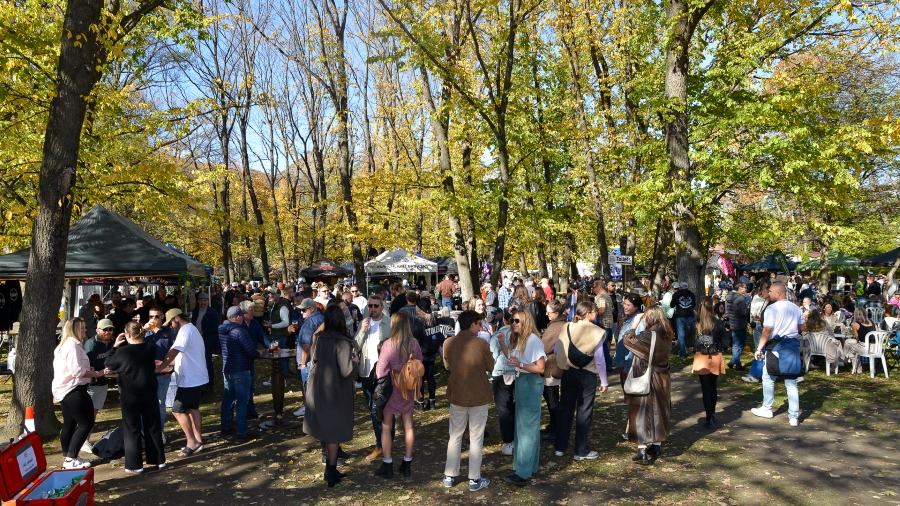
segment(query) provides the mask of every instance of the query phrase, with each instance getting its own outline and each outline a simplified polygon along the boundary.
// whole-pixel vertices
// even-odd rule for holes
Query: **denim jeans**
[[[737,325],[735,329],[733,326],[731,331],[733,340],[732,347],[732,357],[729,364],[739,364],[741,361],[741,355],[746,344],[747,336],[747,329],[746,325]]]
[[[442,298],[441,300],[441,304],[442,308],[445,307],[452,310],[453,306],[453,299],[451,298]]]
[[[598,376],[591,371],[580,369],[571,368],[564,371],[562,376],[560,402],[557,416],[558,420],[555,441],[555,450],[565,452],[568,446],[573,420],[575,424],[575,455],[582,456],[589,454],[588,438],[592,420],[593,408],[597,387]]]
[[[695,317],[679,317],[675,319],[679,354],[681,358],[686,358],[686,339],[692,335],[695,321]]]
[[[221,407],[221,431],[229,431],[231,427],[232,417],[232,411],[234,410],[236,418],[237,434],[248,434],[247,413],[247,406],[251,388],[250,381],[251,376],[249,370],[238,373],[228,373],[223,375],[224,379],[224,390]]]
[[[788,411],[789,419],[795,419],[799,417],[799,393],[796,379],[785,379],[784,381],[787,392],[789,406]],[[774,402],[774,392],[775,380],[768,375],[767,368],[764,363],[763,368],[762,382],[763,388],[763,408],[772,409]]]
[[[166,419],[166,397],[171,380],[171,376],[158,375],[156,376],[158,385],[157,392],[157,397],[159,408],[161,427],[164,431],[164,427]]]
[[[363,389],[366,401],[366,406],[369,408],[371,416],[373,430],[375,435],[376,448],[382,448],[382,443],[381,439],[382,435],[382,422],[378,421],[375,408],[372,404],[372,393],[365,389]],[[394,417],[394,425],[392,428],[391,432],[392,442],[395,438],[396,421],[398,417]]]

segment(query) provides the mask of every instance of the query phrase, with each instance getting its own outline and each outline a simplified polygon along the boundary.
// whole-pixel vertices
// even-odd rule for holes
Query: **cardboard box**
[[[40,438],[36,433],[30,433],[0,451],[0,477],[2,481],[0,488],[0,498],[5,506],[94,506],[94,472],[93,468],[46,471],[47,463]],[[46,497],[47,493],[72,486],[62,497]]]

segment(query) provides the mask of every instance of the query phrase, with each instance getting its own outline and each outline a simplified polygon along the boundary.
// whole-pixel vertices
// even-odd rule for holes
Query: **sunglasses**
[[[515,322],[516,324],[521,323],[521,320],[519,318],[515,318],[512,320],[514,324]]]
[[[379,304],[368,304],[368,307],[371,308],[377,308],[382,306]]]
[[[149,318],[152,319],[157,319],[162,317],[162,315],[149,315]]]

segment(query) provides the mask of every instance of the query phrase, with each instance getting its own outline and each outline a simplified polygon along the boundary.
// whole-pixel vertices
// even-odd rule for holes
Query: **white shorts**
[[[95,410],[103,409],[107,397],[108,391],[108,385],[88,385],[87,390],[90,396]]]

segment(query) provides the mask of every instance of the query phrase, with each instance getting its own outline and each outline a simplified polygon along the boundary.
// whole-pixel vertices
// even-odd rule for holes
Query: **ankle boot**
[[[428,404],[428,410],[436,410],[435,400],[433,399],[429,399]]]
[[[646,448],[638,448],[638,452],[634,457],[633,455],[632,461],[636,462],[640,464],[645,465],[649,464],[649,459]]]
[[[399,469],[401,473],[404,477],[410,477],[411,475],[411,461],[404,460],[401,464],[400,469]]]
[[[326,464],[325,475],[325,480],[329,488],[333,487],[340,482],[343,475],[337,472],[336,466],[332,465]]]
[[[657,458],[661,456],[661,445],[651,444],[653,445],[648,445],[647,452],[648,456],[653,459]]]
[[[394,477],[393,466],[393,462],[389,463],[382,462],[381,467],[374,472],[375,476],[380,476],[386,479],[391,479]]]
[[[417,401],[416,402],[416,410],[420,412],[424,412],[425,410],[425,402],[421,400]]]

